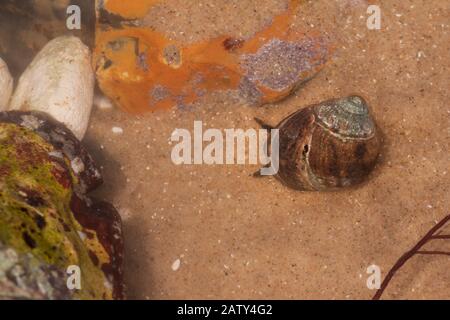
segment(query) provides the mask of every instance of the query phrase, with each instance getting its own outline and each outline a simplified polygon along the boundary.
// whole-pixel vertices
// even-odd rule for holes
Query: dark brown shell
[[[329,100],[316,105],[309,106],[290,115],[278,125],[280,140],[280,165],[277,177],[289,187],[299,190],[312,190],[316,191],[329,190],[355,185],[362,182],[369,174],[375,166],[381,146],[381,139],[377,128],[369,112],[369,108],[363,98],[356,96],[351,96],[346,98]]]

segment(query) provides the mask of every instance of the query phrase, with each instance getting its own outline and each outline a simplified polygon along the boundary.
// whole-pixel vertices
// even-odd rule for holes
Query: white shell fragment
[[[40,51],[22,75],[11,101],[9,110],[30,110],[46,112],[57,120],[63,123],[81,140],[86,132],[93,103],[94,87],[94,76],[91,64],[91,57],[90,50],[78,38],[71,36],[64,36],[53,39]]]
[[[120,127],[114,127],[113,126],[112,131],[114,134],[119,134],[117,135],[123,134],[123,129]]]
[[[0,111],[3,111],[7,109],[10,98],[12,93],[13,87],[13,80],[11,76],[8,68],[5,62],[0,58]]]
[[[107,97],[101,94],[96,94],[94,97],[94,105],[101,110],[106,110],[113,109],[114,106],[112,101]]]
[[[177,271],[180,267],[181,265],[181,261],[180,259],[176,259],[173,263],[171,267],[173,271]]]

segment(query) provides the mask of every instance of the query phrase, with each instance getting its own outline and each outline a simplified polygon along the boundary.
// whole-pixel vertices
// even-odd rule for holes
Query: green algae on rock
[[[0,298],[51,299],[123,299],[122,263],[123,257],[123,249],[120,217],[113,207],[106,203],[96,202],[87,197],[86,193],[100,185],[102,181],[101,176],[92,159],[72,133],[60,123],[41,113],[12,111],[0,113]],[[66,285],[68,275],[66,271],[68,266],[79,266],[81,273],[81,290],[69,290]]]

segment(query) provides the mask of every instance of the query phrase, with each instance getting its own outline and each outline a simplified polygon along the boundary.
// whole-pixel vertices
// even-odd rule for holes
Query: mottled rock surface
[[[72,133],[64,126],[39,112],[0,112],[0,298],[21,299],[110,299],[123,297],[122,267],[123,250],[120,217],[112,206],[106,203],[95,202],[85,194],[102,183],[101,174],[92,159]],[[68,275],[67,271],[70,266],[79,266],[81,273],[81,289],[69,290],[66,284]]]

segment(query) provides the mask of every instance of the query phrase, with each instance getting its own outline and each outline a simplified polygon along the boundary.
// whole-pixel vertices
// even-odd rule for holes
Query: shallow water
[[[367,267],[373,264],[380,266],[383,275],[404,252],[409,249],[439,220],[449,214],[450,196],[449,150],[450,144],[449,70],[450,66],[450,2],[437,0],[382,1],[382,30],[367,30],[367,8],[373,1],[344,0],[340,1],[305,1],[296,15],[293,28],[317,29],[336,39],[337,47],[335,58],[318,75],[290,97],[278,103],[257,108],[244,105],[230,92],[209,93],[191,108],[160,111],[139,116],[131,115],[117,109],[95,109],[85,142],[97,161],[102,165],[105,183],[96,195],[113,203],[123,217],[126,251],[126,279],[129,298],[150,299],[288,299],[369,299],[375,293],[366,287]],[[380,161],[368,182],[356,189],[325,193],[299,192],[288,189],[273,178],[256,178],[252,176],[259,166],[247,165],[174,165],[171,159],[172,144],[169,137],[177,127],[192,130],[195,120],[202,120],[205,128],[258,128],[254,116],[274,125],[299,108],[331,98],[359,94],[366,98],[385,139]],[[219,1],[196,1],[208,10],[195,8],[186,1],[170,1],[155,10],[154,27],[176,39],[189,42],[225,32],[249,35],[265,24],[286,5],[282,0],[231,1],[226,5]],[[445,256],[417,256],[406,264],[387,289],[384,298],[450,298],[449,258]],[[449,244],[433,242],[429,248],[444,248]],[[124,129],[122,134],[113,133],[113,127]]]
[[[299,11],[294,26],[320,29],[333,35],[339,42],[336,58],[309,83],[283,102],[258,108],[243,106],[227,92],[208,95],[191,110],[161,111],[142,116],[131,116],[117,110],[95,110],[86,141],[103,166],[106,182],[100,194],[118,207],[124,220],[128,293],[131,298],[293,298],[300,299],[324,298],[331,299],[370,298],[374,292],[366,288],[366,268],[372,264],[380,265],[383,275],[402,253],[410,248],[438,220],[449,213],[449,92],[449,3],[442,1],[384,1],[382,5],[382,30],[372,32],[366,28],[366,1],[316,1],[306,3]],[[250,175],[259,168],[253,166],[175,166],[170,159],[170,135],[175,128],[193,129],[193,120],[203,120],[205,128],[257,128],[253,118],[258,117],[274,124],[292,112],[311,103],[355,93],[365,96],[386,139],[381,160],[369,182],[357,189],[330,193],[302,193],[289,190],[272,178],[256,179]],[[420,256],[412,259],[389,286],[385,298],[449,298],[448,257]],[[215,30],[225,28],[230,19],[216,19],[216,16],[234,17],[244,29],[253,27],[273,13],[274,1],[258,1],[257,14],[230,6],[208,11],[207,15],[182,3],[177,3],[178,10],[190,12],[190,23],[196,24],[191,32],[207,34],[213,20]],[[164,29],[164,21],[173,21],[168,11],[158,18],[159,29]],[[121,135],[113,135],[112,126],[120,126],[125,132]],[[179,258],[181,263],[179,269],[173,270],[172,265]],[[187,29],[183,35],[189,41],[190,35]]]

